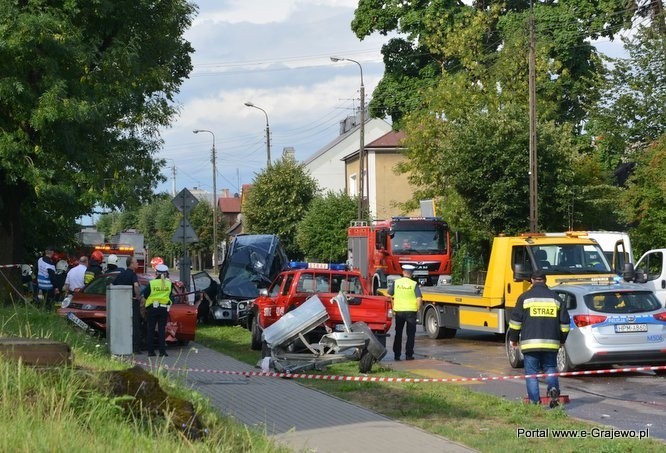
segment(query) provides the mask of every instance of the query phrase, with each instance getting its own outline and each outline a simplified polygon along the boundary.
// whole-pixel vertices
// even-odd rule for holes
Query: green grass
[[[144,410],[126,411],[125,406],[132,396],[113,396],[103,391],[104,383],[92,385],[105,372],[129,368],[127,364],[110,358],[107,346],[103,340],[90,336],[52,312],[41,311],[22,303],[0,303],[0,337],[21,337],[50,339],[68,343],[73,350],[74,364],[50,369],[39,369],[0,357],[0,438],[0,451],[117,451],[272,452],[289,450],[275,445],[265,434],[223,417],[199,394],[186,388],[165,375],[158,376],[161,387],[170,395],[182,398],[192,403],[207,434],[202,440],[191,440],[174,427],[175,412],[157,414]]]
[[[563,409],[548,410],[538,406],[527,405],[471,390],[463,385],[440,383],[377,383],[313,380],[300,380],[302,384],[366,407],[393,419],[416,426],[426,431],[443,436],[484,452],[526,452],[535,450],[553,452],[583,451],[608,452],[666,452],[666,445],[658,440],[606,439],[557,439],[550,436],[546,439],[526,439],[517,437],[517,428],[551,430],[568,429],[591,434],[593,428],[601,426],[569,417]],[[250,334],[248,330],[238,327],[203,326],[197,330],[197,341],[205,345],[250,364],[256,364],[260,357],[260,352],[249,350]],[[357,362],[346,362],[330,366],[327,374],[342,375],[359,375]],[[372,376],[395,377],[417,377],[404,372],[397,372],[387,367],[374,364]]]

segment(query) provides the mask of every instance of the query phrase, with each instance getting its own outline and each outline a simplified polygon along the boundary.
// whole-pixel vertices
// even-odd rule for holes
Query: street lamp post
[[[266,111],[262,108],[255,105],[249,101],[244,103],[245,106],[253,108],[260,110],[264,113],[266,120],[266,138],[267,160],[267,167],[271,167],[270,146],[270,132],[268,115]]]
[[[217,270],[218,256],[217,227],[217,207],[216,184],[216,159],[215,136],[213,132],[209,130],[200,129],[196,129],[192,132],[196,134],[203,132],[212,134],[213,142],[211,152],[211,159],[213,170],[213,268],[215,272]]]
[[[359,185],[358,206],[358,210],[357,214],[358,220],[362,220],[364,211],[364,186],[365,154],[364,143],[365,121],[365,91],[363,77],[363,70],[362,65],[357,61],[349,58],[331,57],[330,58],[332,62],[347,61],[352,62],[357,64],[360,70],[361,83],[360,86],[360,136],[359,159]]]

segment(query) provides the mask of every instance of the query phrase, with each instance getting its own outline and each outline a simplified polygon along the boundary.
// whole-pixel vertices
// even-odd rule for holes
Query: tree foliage
[[[628,182],[628,188],[622,199],[623,212],[628,223],[632,226],[631,231],[632,242],[636,249],[645,251],[649,249],[666,247],[666,180],[663,176],[666,172],[666,133],[649,145],[638,155],[636,170]]]
[[[302,253],[296,241],[297,225],[307,211],[310,204],[317,192],[317,182],[305,172],[304,164],[298,164],[293,158],[283,157],[262,172],[256,175],[242,208],[245,231],[252,234],[274,234],[280,237],[286,252],[290,258],[297,259],[301,257]]]
[[[496,60],[506,46],[510,31],[526,36],[525,18],[530,6],[530,0],[498,0],[478,1],[468,5],[458,0],[422,0],[407,2],[399,0],[360,0],[351,28],[360,39],[375,33],[387,34],[397,32],[399,36],[391,39],[382,49],[386,70],[374,93],[370,106],[370,114],[380,117],[390,114],[394,123],[399,125],[404,116],[425,100],[429,88],[435,85],[441,72],[455,73],[459,71],[486,72],[496,64]],[[591,75],[599,69],[594,49],[587,41],[603,36],[612,37],[623,28],[630,25],[628,20],[635,11],[621,2],[606,0],[587,2],[578,0],[534,1],[534,7],[540,44],[548,44],[548,57],[558,63],[552,69],[551,75],[555,81],[565,75],[560,84],[554,84],[562,98],[558,108],[561,114],[577,122],[584,114],[583,105],[595,94],[590,91]]]
[[[20,258],[24,243],[27,249],[71,235],[76,217],[89,214],[94,206],[121,208],[135,206],[152,195],[152,189],[160,179],[159,162],[152,157],[161,144],[157,128],[167,125],[175,112],[172,100],[191,69],[191,45],[181,37],[191,22],[196,7],[186,1],[120,0],[111,2],[50,0],[25,2],[2,2],[0,9],[0,57],[4,63],[0,71],[0,232],[3,259]]]
[[[303,252],[307,260],[322,262],[344,262],[347,257],[347,229],[351,221],[357,218],[357,200],[342,192],[334,193],[330,191],[323,195],[318,196],[312,201],[306,214],[298,225],[296,239],[299,247]]]
[[[660,33],[656,27],[640,26],[634,36],[624,40],[629,58],[610,59],[613,66],[605,80],[603,95],[604,101],[594,113],[589,129],[595,138],[596,146],[610,169],[614,170],[621,163],[634,160],[635,156],[648,144],[656,140],[666,132],[666,59],[666,33]]]

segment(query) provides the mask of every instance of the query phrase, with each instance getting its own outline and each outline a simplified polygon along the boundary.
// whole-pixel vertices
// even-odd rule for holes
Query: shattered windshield
[[[613,273],[604,254],[599,246],[595,244],[555,244],[551,245],[530,246],[531,253],[537,268],[543,270],[546,274],[550,273],[557,274],[606,274]]]

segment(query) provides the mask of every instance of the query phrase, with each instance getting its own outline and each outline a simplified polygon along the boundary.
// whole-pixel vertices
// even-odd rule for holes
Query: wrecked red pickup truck
[[[329,314],[329,318],[326,322],[326,327],[334,331],[341,331],[344,325],[337,304],[330,300],[341,292],[346,295],[353,322],[364,321],[384,346],[392,322],[393,315],[391,298],[384,296],[373,296],[368,291],[359,272],[346,270],[345,265],[296,263],[291,262],[289,270],[281,272],[267,290],[261,290],[259,296],[250,304],[247,325],[252,334],[251,349],[262,350],[262,330],[274,323],[286,313],[301,305],[313,294],[317,294]],[[326,332],[322,329],[312,333],[321,335]]]

